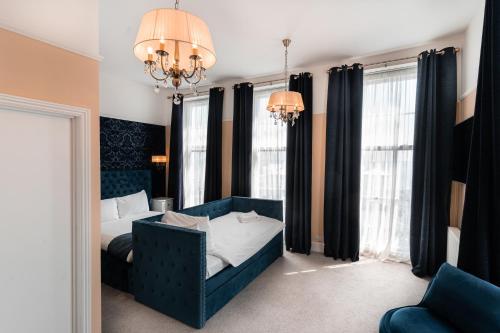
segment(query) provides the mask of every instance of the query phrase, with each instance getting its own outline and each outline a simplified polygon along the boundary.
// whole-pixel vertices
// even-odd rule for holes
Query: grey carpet
[[[102,285],[102,305],[103,333],[157,333],[207,332],[222,333],[299,332],[303,333],[342,332],[365,333],[378,332],[378,323],[384,312],[391,308],[418,303],[425,291],[428,281],[413,276],[408,265],[396,263],[385,263],[369,259],[363,259],[357,263],[334,261],[319,254],[313,254],[309,256],[287,253],[280,258],[208,321],[204,329],[196,330],[134,301],[133,296]]]

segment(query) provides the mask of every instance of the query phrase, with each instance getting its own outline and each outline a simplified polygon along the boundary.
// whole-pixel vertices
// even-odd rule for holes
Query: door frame
[[[90,139],[90,113],[89,109],[4,94],[0,94],[0,110],[5,110],[38,114],[50,117],[71,119],[72,150],[71,154],[72,176],[72,219],[71,223],[72,237],[71,241],[72,275],[72,316],[71,320],[73,333],[90,333],[92,328],[91,321],[92,308],[91,269],[91,216],[90,212],[91,192]]]

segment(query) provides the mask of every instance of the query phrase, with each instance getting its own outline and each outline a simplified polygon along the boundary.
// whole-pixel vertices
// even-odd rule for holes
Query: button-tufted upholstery
[[[134,260],[133,269],[134,291],[136,300],[195,328],[203,327],[206,321],[229,301],[283,253],[283,236],[279,234],[257,253],[240,266],[236,267],[229,266],[210,279],[205,281],[206,272],[205,233],[152,222],[160,218],[152,218],[133,222],[133,242]],[[282,220],[282,201],[232,197],[185,209],[179,212],[195,216],[208,216],[212,219],[226,214],[232,211],[248,211],[255,210],[262,215]]]
[[[118,170],[116,171],[101,171],[101,199],[105,199],[124,196],[139,192],[145,190],[149,200],[151,197],[151,189],[152,183],[150,170]]]

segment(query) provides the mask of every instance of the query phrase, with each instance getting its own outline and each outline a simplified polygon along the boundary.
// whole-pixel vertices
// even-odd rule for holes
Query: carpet
[[[102,323],[103,333],[180,333],[189,332],[212,333],[291,333],[295,332],[308,333],[338,332],[343,333],[365,333],[378,332],[378,323],[383,314],[391,308],[419,303],[426,289],[428,281],[415,277],[407,264],[388,262],[381,262],[373,259],[363,258],[357,263],[346,261],[335,261],[315,252],[309,256],[285,252],[284,257],[280,258],[209,320],[203,329],[196,330],[134,301],[133,296],[102,284]]]

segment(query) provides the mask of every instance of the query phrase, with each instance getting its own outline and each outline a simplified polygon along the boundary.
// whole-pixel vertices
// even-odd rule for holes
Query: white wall
[[[483,2],[468,27],[465,33],[462,68],[463,75],[462,76],[462,88],[461,97],[464,97],[476,88],[480,56],[483,23],[484,17],[484,2]]]
[[[450,46],[464,48],[464,34],[458,34],[429,43],[402,50],[389,51],[383,54],[371,55],[353,58],[345,59],[339,62],[334,62],[326,64],[318,64],[302,68],[297,68],[292,70],[293,74],[306,71],[313,73],[313,113],[316,114],[326,113],[326,108],[328,84],[328,77],[327,70],[332,67],[344,64],[352,64],[356,62],[364,64],[368,64],[403,58],[416,56],[423,51],[433,48],[440,49]],[[254,82],[279,79],[283,77],[283,73],[271,76],[252,78],[244,78],[220,82],[213,85],[225,87],[223,118],[224,121],[232,120],[233,116],[233,106],[234,98],[232,86],[235,84],[247,81]],[[462,51],[458,56],[458,78],[460,86],[462,64],[461,66]],[[210,87],[200,87],[198,91],[207,91]],[[166,109],[171,109],[171,101],[167,101]],[[458,88],[458,96],[460,96],[462,89]],[[167,120],[170,125],[170,115]],[[211,75],[208,71],[207,76]]]
[[[154,94],[153,85],[146,85],[142,83],[127,80],[105,72],[101,70],[100,75],[100,113],[103,116],[159,125],[165,125],[170,123],[170,114],[171,108],[166,106],[170,104],[170,100],[167,104],[165,89],[161,89],[160,94]]]
[[[20,0],[14,1],[2,0],[0,3],[0,27],[17,32],[48,43],[63,48],[94,58],[99,58],[99,32],[98,9],[98,0]]]

